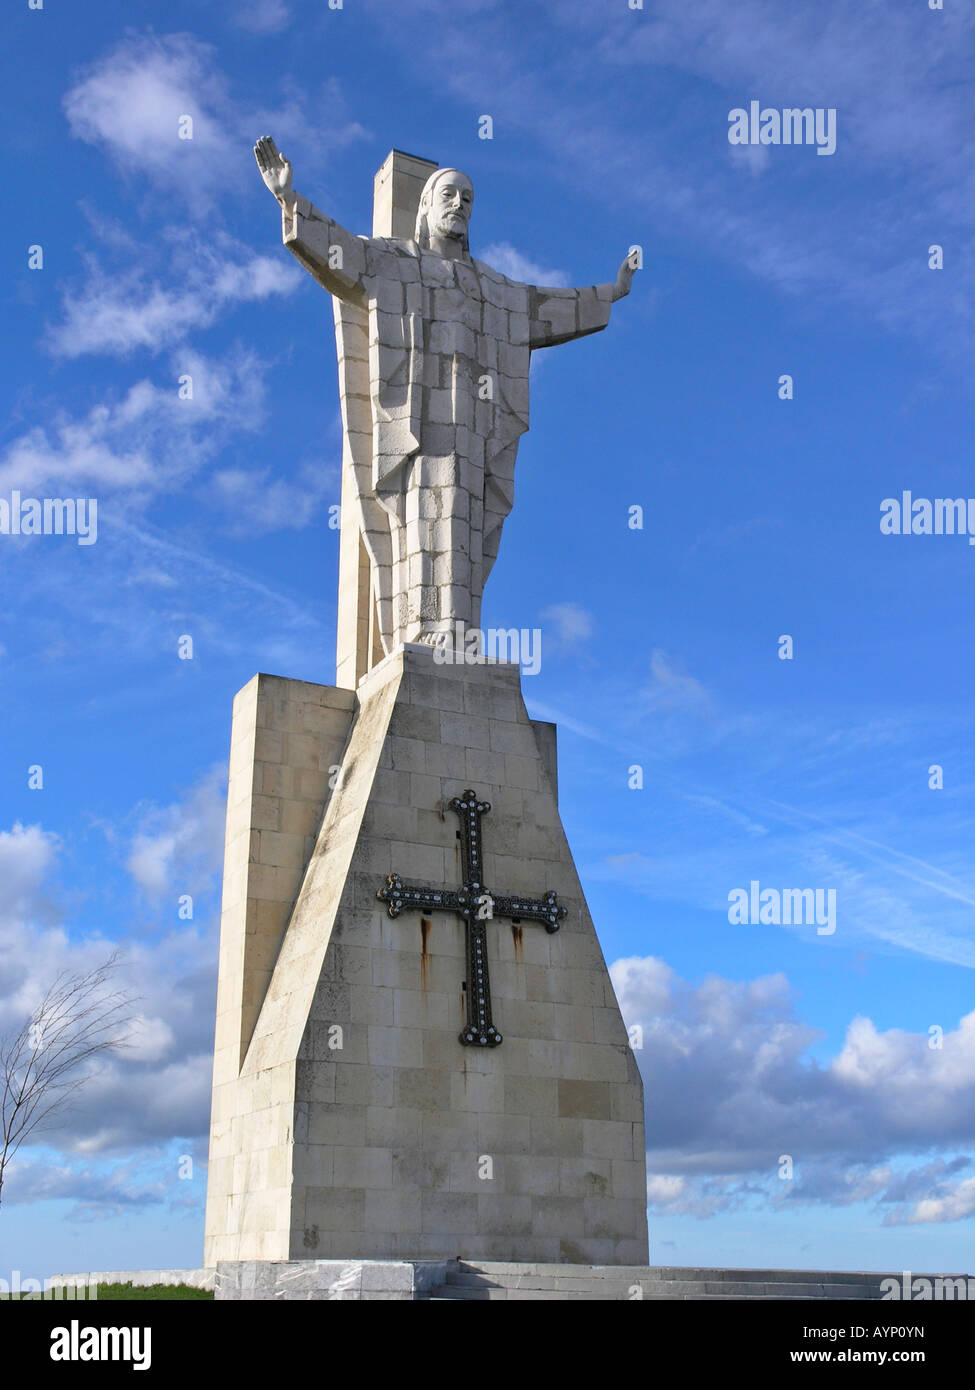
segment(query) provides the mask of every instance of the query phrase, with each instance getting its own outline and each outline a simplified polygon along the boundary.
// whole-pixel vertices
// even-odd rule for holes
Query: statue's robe
[[[478,628],[483,587],[497,554],[502,525],[513,505],[515,460],[520,436],[529,428],[529,368],[531,351],[602,330],[609,321],[614,287],[609,284],[575,289],[538,287],[511,280],[476,259],[449,260],[411,240],[355,237],[297,194],[293,210],[284,209],[284,244],[333,297],[345,443],[343,469],[351,469],[355,485],[342,493],[356,498],[359,528],[371,561],[378,626],[384,652],[459,623]]]

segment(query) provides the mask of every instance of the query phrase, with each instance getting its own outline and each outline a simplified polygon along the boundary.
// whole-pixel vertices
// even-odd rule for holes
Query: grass
[[[162,1285],[140,1286],[129,1283],[119,1284],[98,1284],[97,1301],[161,1300],[213,1301],[214,1296],[213,1291],[182,1285]]]
[[[162,1285],[140,1286],[128,1283],[97,1284],[97,1301],[213,1301],[214,1295],[212,1291],[181,1285]],[[33,1301],[56,1302],[83,1306],[87,1301],[95,1302],[95,1298],[74,1299],[66,1297],[59,1299],[51,1297],[53,1290],[42,1301],[38,1295],[20,1293],[7,1295],[10,1301]]]

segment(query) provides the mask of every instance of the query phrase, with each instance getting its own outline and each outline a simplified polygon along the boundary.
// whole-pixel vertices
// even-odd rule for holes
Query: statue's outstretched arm
[[[319,283],[337,297],[359,304],[366,302],[362,279],[365,269],[365,242],[323,214],[292,187],[292,165],[278,150],[272,138],[266,135],[257,141],[254,152],[263,180],[282,207],[282,233],[284,243]]]
[[[628,255],[621,264],[615,281],[599,285],[569,289],[539,286],[531,287],[530,314],[530,346],[534,348],[556,345],[602,330],[608,325],[612,304],[630,292],[633,272],[632,258]]]

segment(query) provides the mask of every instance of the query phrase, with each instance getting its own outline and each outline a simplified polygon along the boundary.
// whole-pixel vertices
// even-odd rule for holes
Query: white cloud
[[[216,231],[205,244],[182,233],[169,237],[170,261],[166,283],[148,275],[141,268],[121,273],[106,273],[93,263],[82,290],[64,296],[62,322],[48,331],[48,343],[55,353],[72,359],[87,353],[126,354],[139,349],[157,352],[184,338],[189,332],[212,325],[220,315],[239,304],[290,295],[301,282],[301,274],[285,254],[253,254],[224,233]],[[146,265],[159,263],[158,249],[142,246],[133,258]]]
[[[5,1201],[21,1204],[55,1200],[73,1200],[98,1209],[102,1215],[113,1215],[163,1201],[167,1191],[166,1186],[158,1182],[134,1182],[124,1170],[102,1171],[87,1166],[17,1158],[9,1168],[3,1194]]]
[[[308,150],[312,170],[330,153],[366,136],[363,126],[348,118],[340,88],[333,78],[325,82],[312,99],[290,85],[287,101],[276,109],[255,106],[236,97],[215,62],[213,48],[184,33],[166,36],[132,35],[89,66],[63,99],[72,135],[105,150],[125,174],[139,173],[168,194],[177,193],[193,217],[210,216],[215,203],[228,190],[246,197],[261,186],[252,151],[255,140],[269,129],[291,149],[293,143]],[[266,3],[256,16],[266,24],[286,18],[282,8]],[[192,119],[192,139],[180,138],[180,122],[185,116]]]
[[[29,1201],[57,1195],[74,1196],[107,1213],[119,1197],[110,1171],[96,1174],[75,1165],[34,1161],[38,1139],[63,1156],[142,1152],[179,1140],[202,1146],[209,1113],[217,941],[216,922],[178,921],[175,901],[162,914],[174,926],[154,937],[148,921],[133,913],[132,931],[122,950],[116,985],[132,999],[128,1046],[89,1065],[86,1085],[32,1144],[24,1148],[4,1187],[3,1201]],[[0,833],[0,877],[15,890],[0,902],[0,1032],[20,1028],[60,972],[80,972],[102,964],[119,946],[110,939],[72,932],[56,899],[57,842],[39,827],[16,827]],[[173,891],[188,889],[212,901],[219,879],[223,813],[216,769],[191,791],[183,803],[158,810],[139,809],[143,830],[137,833],[138,864],[148,887],[166,889],[165,874],[173,874]],[[149,1201],[150,1193],[131,1190],[132,1203]]]
[[[286,528],[301,529],[307,525],[319,509],[325,497],[332,496],[337,503],[339,494],[339,470],[331,464],[304,464],[294,479],[271,476],[270,468],[254,469],[229,468],[216,471],[213,476],[213,485],[221,506],[230,519],[229,528],[233,534],[249,535]]]
[[[66,939],[60,924],[54,897],[48,881],[55,867],[60,844],[57,837],[37,824],[25,827],[17,821],[10,830],[0,832],[0,940],[0,1032],[19,1027],[37,1005],[44,992],[30,970],[24,969],[29,943],[32,951],[40,949],[48,960],[56,961],[65,949]]]
[[[541,612],[541,617],[553,623],[559,641],[567,646],[586,641],[593,636],[594,624],[592,614],[572,601],[549,606]]]
[[[49,1142],[56,1137],[67,1152],[90,1156],[112,1152],[125,1153],[178,1139],[201,1140],[208,1130],[213,1069],[212,1039],[215,992],[211,978],[210,987],[195,996],[196,1005],[206,1013],[206,1036],[192,1055],[185,1055],[190,1039],[187,1028],[180,1029],[179,1054],[158,1065],[124,1057],[101,1068],[84,1089],[71,1115],[66,1116],[62,1127],[45,1135]],[[185,1003],[189,996],[182,980],[178,983]],[[153,962],[156,970],[162,970],[162,954]]]
[[[125,170],[140,169],[186,193],[192,200],[210,201],[232,171],[236,152],[223,120],[227,100],[222,79],[211,61],[211,48],[187,35],[148,36],[126,38],[110,55],[92,64],[63,100],[72,135],[107,149]],[[192,139],[180,139],[180,123],[185,116],[192,119]]]
[[[175,1036],[172,1028],[164,1019],[139,1012],[132,1016],[126,1032],[126,1061],[152,1062],[161,1060],[171,1049],[175,1041]]]
[[[174,903],[179,896],[194,893],[213,879],[222,863],[226,798],[226,767],[218,764],[189,793],[185,799],[162,808],[146,808],[140,814],[141,827],[134,838],[127,863],[128,870],[144,892],[152,896],[169,895]]]
[[[497,242],[484,247],[476,257],[510,279],[528,284],[552,287],[568,287],[571,282],[566,272],[555,269],[547,269],[524,255],[508,242]]]
[[[729,1210],[755,1197],[772,1204],[876,1202],[889,1224],[960,1219],[968,1210],[972,1185],[956,1175],[972,1163],[967,1155],[900,1172],[897,1165],[927,1149],[975,1143],[975,1013],[962,1018],[956,1029],[945,1029],[942,1049],[930,1049],[928,1035],[893,1029],[881,1032],[867,1019],[852,1020],[842,1050],[824,1066],[806,1055],[819,1034],[796,1018],[787,978],[780,973],[742,983],[712,976],[693,988],[658,958],[629,958],[615,962],[610,971],[626,1023],[643,1027],[643,1046],[635,1051],[645,1084],[648,1159],[651,1199],[668,1210],[700,1215]],[[777,1163],[783,1154],[794,1157],[795,1182],[780,1182]]]
[[[901,1217],[904,1224],[938,1223],[959,1220],[975,1215],[975,1177],[964,1180],[944,1196],[929,1198],[919,1201],[910,1213]]]
[[[3,886],[0,902],[0,921],[16,920],[19,914],[32,912],[37,905],[37,895],[55,857],[57,841],[55,835],[44,831],[38,824],[26,826],[17,821],[9,831],[0,831],[0,882]]]
[[[909,1106],[913,1124],[930,1127],[932,1132],[952,1131],[960,1114],[967,1114],[975,1127],[975,1010],[961,1019],[957,1029],[944,1032],[939,1048],[930,1046],[938,1038],[894,1029],[879,1032],[871,1020],[860,1016],[850,1023],[843,1048],[830,1064],[831,1073],[850,1091],[883,1098],[883,1109],[892,1119]]]
[[[144,496],[182,483],[237,430],[254,428],[262,420],[264,387],[261,364],[250,353],[238,353],[222,362],[186,350],[174,361],[168,384],[158,385],[145,379],[135,383],[121,399],[93,407],[86,415],[73,418],[65,413],[53,413],[51,423],[35,427],[12,442],[0,457],[0,493],[19,488],[24,495],[36,494],[48,483],[72,493],[82,488]],[[193,399],[180,399],[178,378],[186,373],[193,378]]]
[[[658,649],[652,652],[650,664],[653,681],[648,693],[652,703],[657,709],[693,713],[703,713],[710,709],[711,701],[703,685],[696,679],[680,670],[678,663],[665,652]]]
[[[664,1207],[674,1204],[685,1195],[687,1185],[685,1177],[676,1175],[649,1175],[647,1182],[647,1192],[648,1202],[656,1206]]]

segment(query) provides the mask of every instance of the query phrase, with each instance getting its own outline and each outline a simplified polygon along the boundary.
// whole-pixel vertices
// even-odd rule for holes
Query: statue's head
[[[433,238],[437,237],[459,242],[468,251],[468,228],[473,202],[473,187],[470,178],[459,170],[446,168],[435,170],[424,185],[419,204],[414,239],[425,249],[429,249]]]

